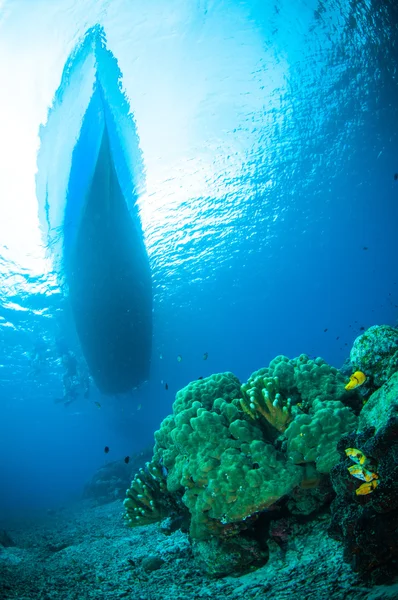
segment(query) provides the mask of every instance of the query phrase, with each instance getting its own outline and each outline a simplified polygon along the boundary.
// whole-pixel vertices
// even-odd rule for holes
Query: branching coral
[[[127,497],[124,501],[126,512],[125,517],[129,526],[136,526],[145,525],[159,521],[170,514],[175,506],[175,500],[168,495],[164,476],[161,468],[153,462],[147,464],[145,469],[140,469],[135,477],[126,493]]]
[[[271,378],[258,375],[242,386],[242,392],[243,398],[239,401],[244,412],[253,420],[258,419],[267,423],[279,432],[283,432],[287,427],[292,418],[291,409],[291,400],[283,397],[279,391],[279,380],[276,376]]]

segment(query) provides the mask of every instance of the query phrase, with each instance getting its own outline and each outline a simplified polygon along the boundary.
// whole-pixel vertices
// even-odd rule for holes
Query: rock
[[[263,549],[257,541],[239,536],[236,536],[222,541],[215,537],[208,540],[199,541],[193,540],[193,552],[199,568],[209,576],[217,578],[232,574],[241,574],[249,571],[254,567],[258,567],[264,565],[268,559],[268,548]]]
[[[12,539],[8,533],[4,530],[0,530],[0,545],[4,547],[11,547],[16,546],[15,542]]]
[[[396,371],[384,385],[372,394],[360,413],[358,427],[357,431],[362,431],[369,427],[375,427],[377,432],[385,426],[390,418],[398,415],[398,373]]]
[[[387,325],[375,325],[366,330],[362,335],[358,336],[355,340],[350,353],[350,360],[354,368],[364,372],[367,377],[372,379],[375,387],[379,387],[385,383],[397,369],[398,353],[398,329],[392,327]]]
[[[161,557],[153,555],[149,555],[149,556],[143,559],[141,565],[145,571],[149,573],[157,570],[161,568],[165,562]]]
[[[13,554],[9,551],[2,551],[0,555],[0,566],[4,567],[5,566],[11,567],[17,565],[18,565],[22,562],[21,558]]]
[[[331,505],[332,520],[329,530],[330,536],[344,544],[344,558],[361,577],[372,584],[394,583],[396,576],[396,567],[398,563],[398,539],[396,533],[398,526],[398,497],[396,491],[398,487],[398,418],[391,418],[384,427],[375,433],[374,427],[345,436],[340,440],[338,450],[342,460],[331,470],[331,480],[336,495]],[[378,482],[376,488],[358,494],[358,489],[365,484],[349,472],[350,461],[346,455],[345,448],[359,448],[369,460]]]

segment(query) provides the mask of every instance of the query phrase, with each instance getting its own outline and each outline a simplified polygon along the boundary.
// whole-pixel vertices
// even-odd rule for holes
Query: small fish
[[[324,332],[327,332],[328,330],[328,328],[326,328],[325,327]]]
[[[203,376],[199,376],[198,379],[199,380],[203,380]]]
[[[369,482],[375,479],[378,479],[378,475],[364,468],[363,466],[359,465],[352,465],[352,466],[348,468],[349,473],[354,477],[363,481],[368,482]]]
[[[137,411],[141,410],[142,406],[142,404],[138,404],[137,409]]]
[[[364,246],[363,249],[364,251],[368,250],[368,247]]]
[[[394,176],[394,181],[397,181],[398,179],[398,173],[395,173]]]
[[[203,360],[207,360],[208,356],[208,352],[205,352],[203,356]]]
[[[350,381],[346,384],[345,389],[348,390],[354,389],[359,386],[363,384],[366,380],[366,376],[363,372],[359,371],[355,371],[350,377]]]
[[[168,390],[169,388],[168,383],[165,383],[165,390]]]
[[[95,406],[99,409],[101,408],[101,404],[97,401],[93,403],[95,404]]]
[[[130,459],[129,455],[128,457],[127,455],[124,459],[124,461],[127,465],[129,463]]]
[[[373,492],[376,488],[380,482],[376,479],[373,480],[367,483],[364,483],[358,488],[355,490],[356,495],[366,495]]]
[[[362,325],[360,328],[360,331],[364,331],[365,329],[364,325],[363,327]]]
[[[163,356],[161,353],[159,356],[160,360],[164,359],[163,358]]]
[[[347,448],[345,451],[347,457],[349,457],[352,461],[356,463],[356,464],[363,465],[367,459],[365,455],[359,450],[355,448]]]
[[[104,448],[104,452],[105,454],[109,453],[109,449],[110,450],[108,446],[105,446]]]
[[[182,361],[182,356],[180,355],[177,356],[177,361],[180,362]]]

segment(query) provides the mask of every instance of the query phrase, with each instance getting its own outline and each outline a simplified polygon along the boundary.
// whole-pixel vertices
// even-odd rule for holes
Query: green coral
[[[329,365],[320,357],[313,359],[302,353],[299,357],[292,359],[282,355],[278,356],[271,361],[268,368],[263,368],[251,375],[246,385],[250,388],[256,386],[256,381],[260,378],[277,378],[280,394],[289,401],[292,406],[299,404],[304,413],[309,411],[315,399],[326,401],[331,399],[340,401],[349,405],[357,396],[357,390],[349,391],[345,390],[346,381],[342,374],[335,368]]]
[[[233,535],[249,525],[250,520],[288,493],[301,480],[301,469],[288,461],[285,455],[278,451],[266,439],[260,427],[247,421],[239,405],[239,397],[232,400],[231,396],[240,394],[236,379],[230,372],[191,383],[177,394],[173,417],[164,421],[155,436],[156,442],[154,454],[155,461],[161,461],[168,468],[167,487],[169,492],[183,491],[182,501],[189,510],[191,517],[190,532],[193,538],[206,539],[213,535]],[[186,399],[194,400],[191,405]]]
[[[208,410],[212,408],[213,403],[216,398],[221,398],[230,403],[232,400],[241,396],[240,388],[241,386],[239,379],[229,372],[218,374],[214,374],[204,379],[194,381],[183,389],[177,392],[175,401],[173,405],[173,413],[178,414],[183,410],[192,406],[195,401],[201,402],[202,406]]]
[[[280,392],[279,380],[278,377],[263,377],[259,375],[252,377],[247,384],[243,384],[241,388],[243,397],[240,401],[241,406],[243,410],[250,418],[254,420],[258,419],[266,430],[268,425],[279,432],[283,432],[292,418],[291,409],[291,400],[284,398]]]
[[[139,470],[126,493],[127,496],[123,503],[126,510],[125,517],[129,526],[137,526],[146,525],[160,521],[170,513],[175,506],[175,500],[168,496],[164,475],[160,467],[153,462],[147,463],[146,468]]]
[[[375,325],[366,330],[364,333],[356,338],[350,353],[350,360],[354,369],[364,372],[367,377],[371,377],[375,386],[379,387],[385,383],[398,369],[398,330],[388,325]]]
[[[277,357],[270,364],[270,370],[277,374],[285,390],[285,385],[289,386],[286,391],[289,390],[292,397],[296,395],[301,405],[302,410],[306,411],[310,410],[313,403],[316,399],[321,401],[336,400],[346,403],[353,394],[345,390],[345,379],[337,369],[327,364],[323,359],[319,357],[312,359],[302,353],[300,356],[292,360],[286,359],[286,357]]]
[[[324,402],[316,399],[312,405],[310,413],[297,415],[295,419],[289,426],[285,433],[287,440],[287,452],[291,460],[296,464],[315,462],[318,473],[329,473],[332,467],[339,462],[340,458],[336,448],[341,436],[356,429],[358,419],[349,407],[345,406],[339,401],[332,400]]]
[[[342,403],[354,394],[344,389],[345,380],[339,372],[319,358],[313,360],[304,354],[293,360],[283,356],[276,357],[269,366],[252,374],[247,383],[242,385],[232,373],[223,373],[192,382],[177,393],[173,408],[173,414],[165,418],[155,436],[153,465],[161,465],[167,474],[162,484],[165,497],[179,499],[180,509],[189,514],[191,537],[198,540],[205,540],[214,536],[225,539],[236,535],[253,524],[260,513],[269,508],[283,497],[291,495],[298,486],[318,485],[319,473],[327,473],[338,460],[336,445],[340,436],[356,427],[356,415]],[[148,504],[146,497],[133,486],[127,503],[130,521],[135,514],[138,522],[148,518],[152,521],[163,517],[164,509],[156,494]],[[309,469],[313,474],[308,477]]]

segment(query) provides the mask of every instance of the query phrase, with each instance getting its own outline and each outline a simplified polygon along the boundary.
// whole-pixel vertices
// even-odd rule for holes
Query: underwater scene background
[[[75,505],[95,482],[96,473],[116,461],[120,481],[151,459],[155,432],[171,411],[178,390],[217,373],[232,372],[242,384],[277,356],[313,361],[320,356],[346,383],[356,369],[368,378],[359,402],[346,402],[358,418],[363,403],[395,374],[395,361],[380,378],[349,360],[354,341],[374,325],[398,326],[398,277],[393,263],[398,253],[398,71],[398,7],[394,1],[278,0],[271,2],[224,0],[87,1],[4,0],[0,5],[0,429],[0,529],[19,531],[22,518],[48,518]],[[128,392],[102,394],[88,369],[90,390],[65,403],[65,354],[72,353],[85,369],[84,353],[77,333],[62,261],[68,245],[65,214],[79,217],[84,195],[66,209],[72,172],[75,186],[84,188],[98,152],[100,112],[92,97],[94,79],[102,88],[107,107],[111,155],[124,197],[131,192],[129,211],[139,224],[152,278],[152,348],[149,376]],[[108,515],[102,504],[80,519],[90,524],[113,517],[118,523],[125,495],[117,487]],[[119,588],[106,592],[96,578],[82,592],[48,591],[49,597],[119,598]],[[146,591],[145,576],[140,589],[143,598],[177,597],[203,597],[188,588],[180,596],[162,581]],[[10,584],[1,598],[45,598],[44,586],[24,595]],[[194,587],[225,598],[242,595],[234,583],[229,595],[202,580]],[[346,596],[328,591],[315,597],[366,597],[347,570],[343,575],[358,591]],[[392,583],[390,562],[386,578],[375,577],[374,584]],[[156,465],[167,479],[167,457]],[[246,597],[266,597],[267,588],[261,588]],[[322,543],[327,544],[327,531],[318,523]],[[160,533],[141,534],[148,544]],[[240,404],[249,423],[252,408]],[[398,338],[387,343],[393,357]],[[373,441],[363,438],[362,445],[374,449]],[[355,425],[340,432],[356,435]],[[184,537],[182,554],[191,548]],[[392,479],[389,490],[396,490],[397,480]],[[141,356],[139,341],[133,351]],[[132,597],[139,592],[130,584]]]

